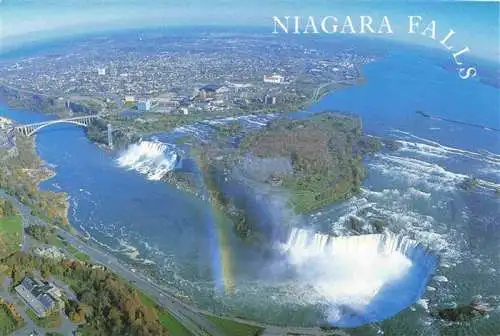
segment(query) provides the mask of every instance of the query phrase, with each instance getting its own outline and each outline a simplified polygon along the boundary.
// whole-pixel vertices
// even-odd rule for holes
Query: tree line
[[[11,201],[7,199],[0,199],[0,218],[7,217],[15,216],[17,213],[17,211],[15,207]]]
[[[158,307],[145,306],[137,290],[126,283],[115,274],[103,268],[93,266],[87,263],[69,260],[58,261],[34,256],[22,252],[18,252],[0,261],[2,264],[6,265],[13,280],[12,285],[16,286],[27,275],[37,271],[47,278],[51,276],[68,284],[76,294],[77,300],[65,299],[65,312],[74,322],[81,323],[78,329],[78,334],[91,336],[104,335],[118,335],[122,336],[133,335],[145,336],[152,335],[156,336],[169,335],[168,331],[161,323],[158,318]]]

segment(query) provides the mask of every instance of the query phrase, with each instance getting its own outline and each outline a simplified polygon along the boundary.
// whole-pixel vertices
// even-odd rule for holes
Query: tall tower
[[[111,124],[107,124],[108,143],[108,145],[112,150],[113,148],[113,142],[112,133],[113,131],[112,126]]]

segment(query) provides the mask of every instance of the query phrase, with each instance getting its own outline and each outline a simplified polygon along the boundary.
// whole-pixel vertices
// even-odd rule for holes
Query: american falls
[[[175,150],[174,146],[157,141],[141,141],[138,143],[130,145],[118,158],[117,162],[119,166],[132,170],[134,170],[146,176],[150,180],[160,180],[165,174],[174,169],[178,161],[179,156]]]

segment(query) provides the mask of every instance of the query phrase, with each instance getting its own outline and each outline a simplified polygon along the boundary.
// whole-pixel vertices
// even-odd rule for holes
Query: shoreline
[[[249,320],[241,317],[241,315],[230,313],[218,313],[214,310],[207,310],[200,307],[196,300],[189,296],[184,296],[179,288],[173,287],[170,289],[165,289],[164,284],[156,281],[157,279],[152,272],[148,272],[149,265],[139,265],[131,258],[124,253],[115,251],[112,249],[103,247],[96,239],[72,224],[69,220],[69,196],[67,193],[58,191],[57,194],[65,194],[66,212],[65,217],[67,221],[68,225],[60,228],[82,238],[89,237],[85,241],[89,242],[96,247],[102,250],[104,253],[112,255],[119,260],[123,261],[124,266],[128,269],[131,267],[137,268],[140,272],[140,276],[151,284],[166,291],[172,295],[184,305],[197,312],[212,316],[226,318],[231,320],[249,324],[267,327],[279,326],[280,324],[272,324],[256,320]],[[299,106],[295,106],[293,111],[287,111],[278,113],[285,116],[290,113],[294,113],[302,111],[309,108],[320,100],[332,93],[342,89],[348,88],[362,83],[358,78],[355,83],[348,85],[342,85],[326,92],[324,92],[316,101],[308,100]],[[45,170],[46,175],[36,185],[41,192],[40,184],[57,176],[57,172],[49,168],[47,162],[43,162],[40,168]],[[100,150],[107,151],[111,150],[105,145],[101,145],[97,142],[88,139]],[[27,109],[20,107],[12,107],[8,104],[4,104],[11,108],[22,111]],[[34,142],[35,150],[37,147],[36,140]],[[44,112],[35,112],[42,114],[48,114]],[[37,151],[38,158],[42,159]],[[178,189],[184,189],[174,186]],[[211,202],[208,198],[206,201]],[[185,190],[183,192],[190,192]]]
[[[55,177],[57,173],[48,163],[43,160],[38,151],[35,137],[25,137],[15,133],[14,126],[19,123],[14,118],[4,118],[9,121],[10,127],[4,132],[11,146],[4,149],[13,153],[2,158],[2,169],[9,177],[5,183],[5,188],[16,195],[16,198],[21,199],[39,217],[49,222],[54,225],[64,227],[69,227],[69,195],[61,191],[43,190],[41,184]],[[4,105],[9,109],[10,105]]]
[[[229,313],[223,314],[212,311],[204,310],[190,297],[184,298],[172,293],[177,299],[185,305],[198,312],[203,312],[207,315],[220,317],[222,316],[231,320],[235,321],[239,321],[244,323],[266,327],[278,326],[279,324],[275,323],[275,324],[264,323],[256,319],[254,320],[249,320],[238,317],[238,314],[233,313]],[[130,267],[135,267],[132,260],[124,254],[118,252],[119,256],[114,252],[104,248],[100,247],[104,252],[114,256],[119,260],[124,260],[123,265],[124,263],[125,268],[130,269]],[[161,282],[156,282],[153,276],[147,272],[143,272],[145,271],[138,267],[136,268],[140,269],[140,276],[151,284],[160,288],[164,289],[164,284],[161,284]],[[47,180],[57,175],[53,172],[54,174],[46,179]],[[74,229],[74,226],[70,223],[69,227]],[[178,289],[173,286],[174,292]],[[169,293],[171,291],[165,290]],[[81,232],[78,228],[77,231]],[[98,147],[102,149],[99,145]],[[150,279],[153,278],[153,281]]]
[[[65,206],[63,219],[65,220],[66,224],[70,231],[74,231],[75,228],[69,219],[69,212],[70,204],[69,200],[70,198],[69,193],[64,191],[60,191],[54,192],[56,191],[46,190],[48,191],[60,195],[64,198],[64,202]],[[47,174],[39,179],[36,185],[37,185],[38,190],[43,191],[40,185],[56,177],[57,173],[55,170],[48,167],[46,162],[42,160],[42,164],[39,169]],[[36,148],[36,140],[35,142],[35,150]],[[42,157],[37,154],[40,158]]]

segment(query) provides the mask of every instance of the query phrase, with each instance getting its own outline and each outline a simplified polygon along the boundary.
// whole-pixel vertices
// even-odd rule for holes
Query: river
[[[449,72],[413,52],[394,51],[389,57],[365,66],[366,84],[330,93],[303,114],[329,109],[348,111],[361,115],[365,132],[398,140],[403,145],[397,152],[378,154],[366,160],[368,174],[361,195],[298,220],[319,231],[334,235],[350,234],[345,218],[356,215],[362,222],[375,213],[386,218],[391,232],[402,234],[430,248],[440,259],[435,275],[423,290],[421,300],[393,318],[358,329],[355,333],[371,335],[381,331],[412,336],[418,329],[426,335],[486,334],[500,329],[500,223],[499,198],[492,188],[479,188],[471,193],[462,190],[457,186],[469,173],[497,187],[500,182],[500,133],[421,117],[414,111],[419,110],[442,117],[500,128],[498,100],[499,90],[475,80],[460,80],[456,72]],[[36,139],[38,153],[58,174],[42,184],[42,189],[68,192],[70,196],[70,222],[132,266],[158,278],[162,285],[176,288],[180,294],[191,297],[198,306],[275,323],[312,325],[322,321],[325,303],[295,278],[287,281],[273,275],[276,264],[264,265],[251,248],[241,244],[229,228],[222,228],[225,248],[221,248],[221,234],[214,229],[212,209],[205,203],[162,182],[149,180],[138,172],[120,167],[116,160],[122,153],[104,151],[88,141],[82,129],[71,126],[56,126],[40,131]],[[436,307],[468,303],[474,295],[480,295],[495,308],[489,319],[479,319],[467,326],[445,325],[435,321],[429,313]],[[227,253],[231,266],[235,291],[220,293],[214,289],[224,258]],[[21,123],[47,120],[47,116],[32,112],[11,109],[1,104],[0,114]]]

